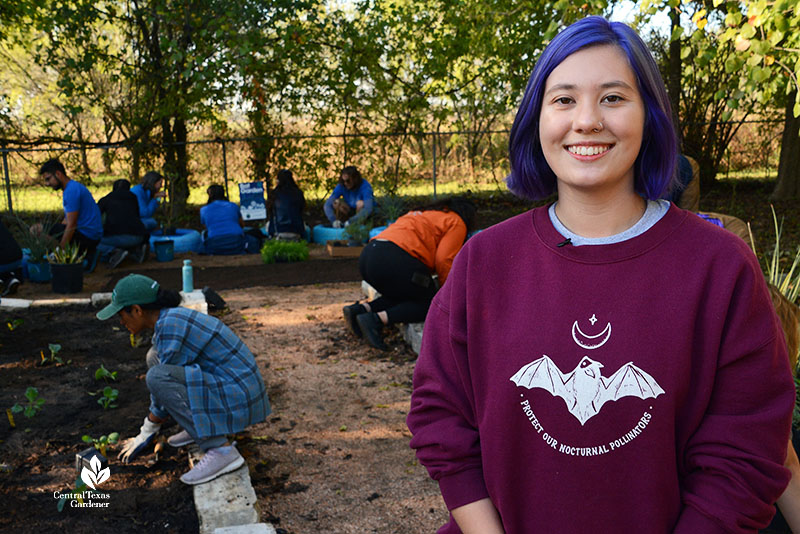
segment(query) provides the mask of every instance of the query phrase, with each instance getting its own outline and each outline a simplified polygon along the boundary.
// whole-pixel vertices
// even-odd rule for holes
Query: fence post
[[[225,193],[227,198],[230,199],[228,188],[227,162],[226,155],[226,144],[224,140],[221,140],[223,160],[223,172],[225,187]]]
[[[433,159],[433,170],[432,174],[433,184],[433,198],[435,202],[437,194],[436,159],[436,148],[437,144],[438,132],[434,132],[432,135],[433,145],[432,151]]]
[[[2,152],[4,172],[6,187],[8,202],[8,207],[9,213],[13,215],[13,211],[11,191],[10,180],[7,157],[8,152],[5,143],[2,148]]]

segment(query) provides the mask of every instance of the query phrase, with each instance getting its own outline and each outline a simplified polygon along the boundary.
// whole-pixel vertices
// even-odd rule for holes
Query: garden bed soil
[[[219,315],[252,349],[266,382],[274,411],[267,420],[234,437],[249,466],[262,518],[287,534],[432,532],[446,520],[447,514],[436,484],[415,460],[404,419],[408,409],[415,356],[396,331],[387,331],[388,354],[371,349],[347,331],[341,316],[341,307],[361,297],[359,282],[285,287],[267,287],[220,291],[229,308]],[[154,466],[147,463],[154,456],[146,455],[125,466],[114,457],[119,447],[109,451],[111,477],[98,488],[109,495],[109,509],[67,509],[59,514],[53,492],[70,490],[76,478],[74,455],[86,447],[80,436],[118,432],[124,437],[135,435],[147,410],[148,398],[144,381],[146,343],[132,348],[129,335],[116,320],[98,321],[89,305],[52,308],[37,308],[4,314],[0,342],[0,407],[22,402],[26,387],[35,385],[46,402],[41,412],[30,420],[17,413],[15,429],[0,421],[0,496],[9,512],[0,517],[0,531],[13,528],[18,532],[137,532],[149,528],[156,532],[196,532],[198,527],[190,489],[177,479],[189,467],[185,451],[167,448]],[[94,381],[94,372],[101,364],[118,373],[119,407],[105,411],[87,391],[102,389],[103,383]],[[72,363],[38,367],[39,352],[55,341],[63,346],[59,356]],[[16,319],[25,321],[12,331],[5,324]],[[174,424],[163,433],[175,432]]]
[[[0,424],[0,495],[4,512],[0,517],[0,531],[31,532],[95,532],[140,533],[144,528],[157,532],[189,532],[198,530],[191,489],[177,479],[188,467],[186,452],[167,449],[152,466],[141,459],[123,466],[109,450],[111,477],[96,489],[109,496],[107,508],[72,508],[69,503],[59,513],[54,492],[65,493],[74,488],[78,474],[75,468],[75,455],[89,446],[80,439],[85,433],[96,438],[116,431],[125,436],[135,435],[147,411],[149,399],[144,382],[145,365],[143,347],[132,348],[129,334],[114,320],[102,322],[94,318],[95,310],[85,305],[3,312],[0,332],[0,406],[4,410],[17,402],[24,404],[26,387],[35,386],[45,402],[41,411],[30,419],[19,413],[14,415],[17,428],[12,428],[4,412]],[[119,375],[109,385],[118,390],[118,407],[105,410],[89,392],[101,391],[107,383],[93,379],[95,371],[102,364]],[[49,356],[48,343],[58,343],[63,347],[58,354],[66,363],[40,366],[42,352]],[[16,320],[23,321],[12,330],[7,327]]]

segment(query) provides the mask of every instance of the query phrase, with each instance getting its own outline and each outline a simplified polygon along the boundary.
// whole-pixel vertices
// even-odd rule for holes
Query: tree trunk
[[[792,109],[795,101],[796,91],[788,97],[786,108],[784,130],[782,136],[777,182],[774,190],[770,198],[774,200],[786,200],[800,197],[800,118],[794,117]]]
[[[173,123],[174,140],[175,142],[176,168],[177,172],[173,186],[173,195],[175,195],[174,210],[174,214],[176,217],[184,214],[189,195],[188,180],[188,175],[187,134],[186,121],[182,118],[176,118]]]
[[[681,55],[681,44],[679,40],[669,42],[668,74],[667,79],[667,89],[670,102],[673,122],[680,149],[681,137],[681,132],[679,116],[680,104],[682,68]],[[671,8],[669,15],[671,23],[671,32],[680,26],[680,12],[678,6]]]

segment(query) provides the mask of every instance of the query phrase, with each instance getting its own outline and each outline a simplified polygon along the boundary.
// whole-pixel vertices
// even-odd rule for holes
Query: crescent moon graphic
[[[611,324],[608,323],[604,330],[598,334],[591,336],[584,334],[580,329],[578,325],[578,321],[575,321],[572,328],[572,336],[577,345],[585,349],[590,350],[597,349],[606,343],[610,337],[611,333]],[[579,336],[586,341],[582,342]],[[595,341],[602,337],[599,341]]]

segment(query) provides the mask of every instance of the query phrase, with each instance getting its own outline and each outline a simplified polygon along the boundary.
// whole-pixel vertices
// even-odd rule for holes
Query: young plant
[[[117,406],[116,401],[119,393],[117,389],[114,389],[107,385],[102,392],[103,396],[98,399],[98,403],[106,410],[109,408],[116,408]]]
[[[780,244],[780,240],[783,227],[783,220],[779,225],[773,205],[771,207],[775,232],[775,241],[770,260],[767,266],[766,273],[768,282],[776,286],[779,290],[790,302],[795,303],[800,295],[800,246],[796,252],[787,272],[780,265],[780,261],[782,254]]]
[[[350,223],[345,229],[344,232],[345,237],[350,241],[362,244],[368,240],[371,227],[371,225],[359,222]]]
[[[105,368],[103,364],[95,371],[94,377],[96,381],[102,379],[108,382],[109,380],[116,381],[117,371],[111,372]]]
[[[86,252],[81,252],[78,243],[71,242],[62,247],[56,247],[54,251],[48,256],[48,260],[50,263],[63,264],[72,264],[81,263],[86,256]]]
[[[39,396],[37,388],[33,387],[28,387],[25,392],[25,396],[28,402],[24,406],[17,403],[11,408],[11,413],[18,413],[22,412],[25,417],[30,418],[34,417],[42,408],[42,406],[45,402],[45,400]]]
[[[61,494],[60,495],[58,501],[57,508],[59,512],[62,512],[66,503],[74,499],[78,501],[76,502],[83,504],[85,496],[89,496],[96,491],[91,489],[78,477],[75,484],[75,490]]]
[[[398,196],[385,196],[380,202],[380,210],[387,224],[395,221],[404,212],[404,202],[402,198]]]
[[[117,443],[119,439],[119,432],[113,432],[108,435],[103,435],[98,438],[92,438],[91,436],[87,435],[82,436],[82,441],[93,444],[96,449],[100,451],[103,456],[107,456],[106,453],[108,447]]]
[[[303,241],[298,242],[274,240],[267,240],[260,251],[263,262],[269,264],[277,262],[294,262],[307,260],[309,256],[309,251],[307,243]]]
[[[21,247],[30,250],[31,263],[40,263],[46,261],[46,257],[53,249],[57,244],[54,238],[47,233],[47,229],[51,228],[60,219],[51,214],[29,225],[26,221],[17,216],[16,223],[19,229],[18,236],[18,241]]]
[[[48,346],[50,353],[49,357],[45,357],[44,352],[40,350],[41,360],[40,365],[43,366],[49,364],[49,363],[64,364],[64,361],[61,357],[57,356],[61,349],[62,348],[60,344],[56,344],[50,343]],[[71,363],[71,360],[68,360],[67,363]]]
[[[18,319],[14,319],[13,321],[7,323],[8,329],[12,332],[23,324],[24,324],[24,320],[19,318]]]

